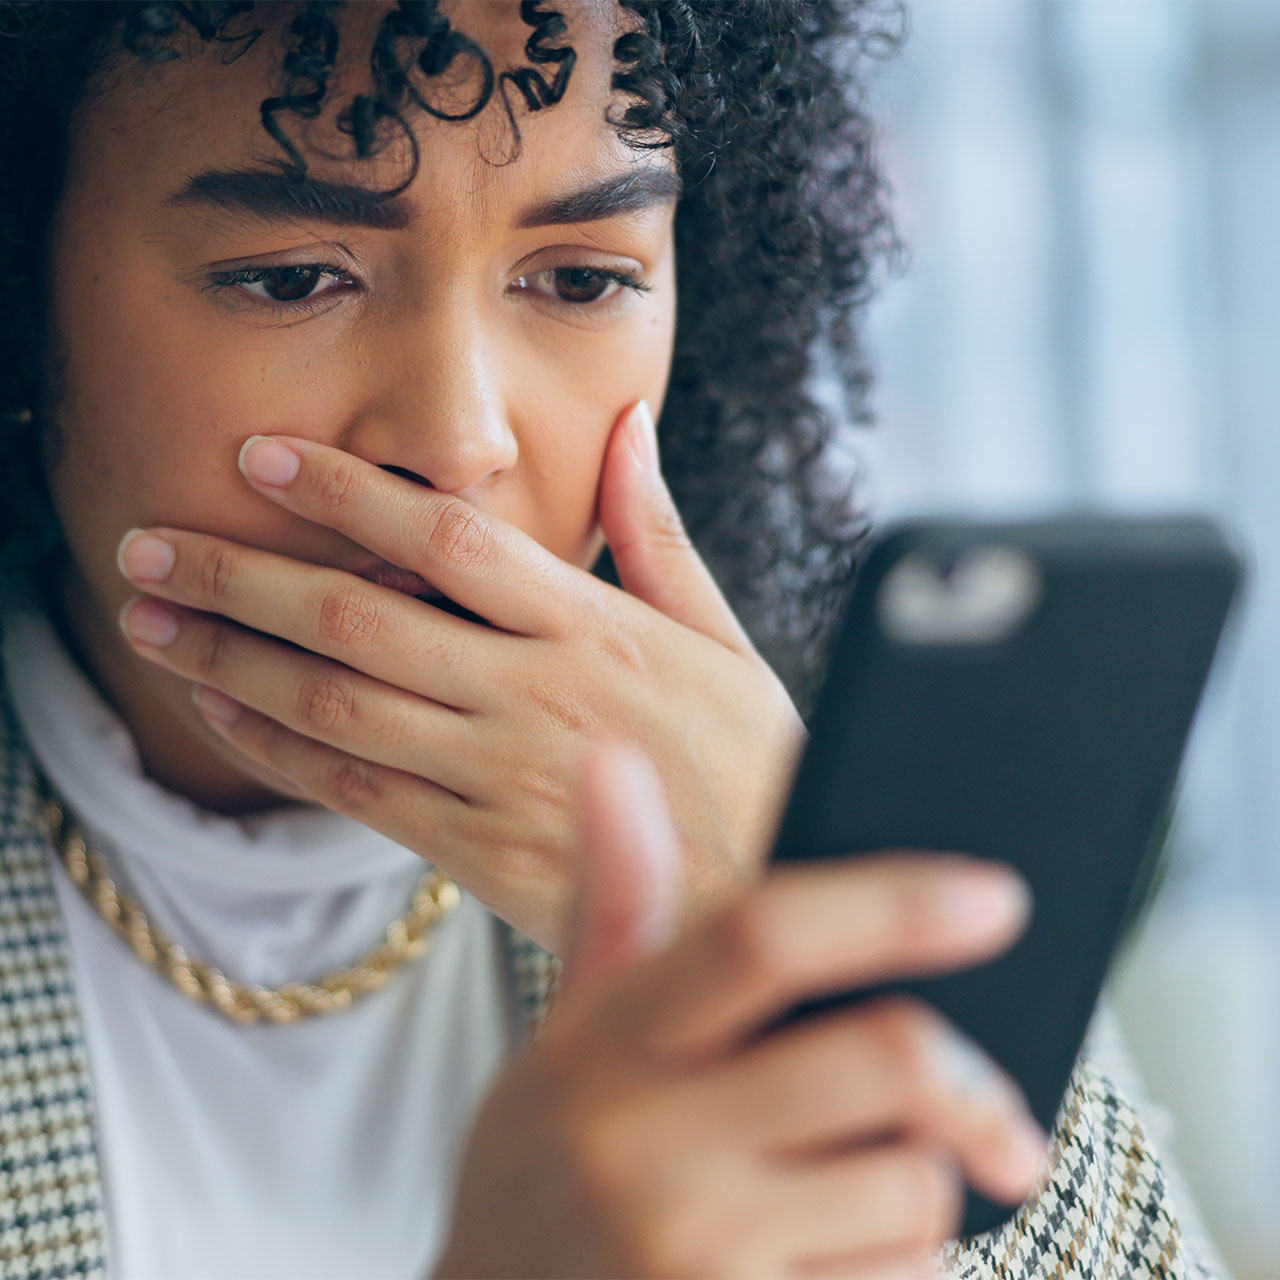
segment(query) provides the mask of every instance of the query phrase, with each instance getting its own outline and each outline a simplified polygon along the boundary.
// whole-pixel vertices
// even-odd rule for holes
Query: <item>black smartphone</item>
[[[897,990],[927,999],[1013,1075],[1045,1130],[1052,1128],[1112,956],[1152,879],[1186,737],[1241,574],[1240,561],[1217,526],[1204,519],[1083,516],[1003,523],[932,519],[902,523],[875,536],[853,583],[772,856],[777,859],[815,859],[897,848],[956,851],[1007,862],[1026,878],[1034,896],[1033,921],[1013,948],[992,962],[936,978],[900,982],[805,1004],[785,1020]],[[1016,1212],[969,1191],[962,1234],[992,1230]]]

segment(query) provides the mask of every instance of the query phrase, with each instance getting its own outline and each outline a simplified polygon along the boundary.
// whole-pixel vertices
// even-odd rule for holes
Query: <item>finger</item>
[[[1025,882],[1002,864],[955,855],[899,853],[859,857],[777,868],[727,908],[705,919],[634,975],[625,975],[612,991],[609,1006],[598,1014],[619,1024],[619,1032],[661,1056],[696,1059],[721,1054],[807,998],[863,987],[885,980],[947,971],[973,964],[1005,950],[1025,925],[1031,907]]]
[[[481,673],[502,663],[511,638],[448,614],[424,602],[341,571],[305,563],[201,533],[167,528],[157,528],[127,533],[117,554],[121,570],[133,584],[153,595],[209,613],[220,614],[255,630],[283,639],[413,693],[457,708],[478,709],[492,693]]]
[[[808,1258],[795,1265],[789,1274],[801,1280],[945,1280],[946,1274],[941,1268],[935,1251],[917,1247],[910,1247],[904,1250],[868,1254],[860,1252],[825,1258]]]
[[[180,675],[214,689],[301,734],[367,760],[421,776],[461,796],[474,799],[484,776],[474,765],[474,729],[465,714],[392,687],[335,662],[284,644],[209,615],[145,597],[135,597],[120,611],[121,628],[136,652]]]
[[[754,652],[753,646],[685,531],[682,520],[660,470],[656,434],[649,406],[642,399],[616,424],[606,451],[601,477],[598,516],[623,589],[677,621],[699,631],[741,653]]]
[[[310,800],[362,823],[426,858],[482,904],[543,947],[549,946],[549,922],[562,920],[565,910],[557,878],[544,874],[525,877],[512,892],[512,867],[532,860],[513,833],[483,805],[473,805],[426,779],[365,760],[301,735],[249,708],[239,707],[231,721],[206,713],[206,722],[237,750],[295,782]]]
[[[902,1142],[775,1170],[759,1183],[756,1211],[747,1213],[744,1235],[756,1257],[779,1259],[777,1274],[791,1274],[817,1259],[842,1257],[846,1266],[860,1258],[864,1270],[884,1263],[886,1258],[906,1254],[925,1257],[958,1231],[965,1184],[955,1163],[944,1149],[924,1143]]]
[[[656,771],[646,757],[630,748],[614,743],[594,745],[584,760],[578,886],[560,997],[561,1002],[636,957],[666,943],[675,931],[680,897],[679,854],[676,835]]]
[[[416,573],[451,600],[506,631],[527,635],[550,635],[563,613],[563,594],[575,586],[565,564],[522,531],[462,499],[424,487],[339,450],[296,437],[251,437],[240,452],[241,471],[257,492],[306,519],[336,530],[391,563]],[[272,449],[282,449],[298,457],[298,472],[284,484],[255,480],[254,471]]]
[[[688,1104],[709,1128],[733,1124],[753,1146],[778,1158],[791,1159],[892,1133],[910,1133],[949,1150],[975,1186],[997,1199],[1015,1204],[1030,1193],[1047,1159],[1047,1139],[1030,1114],[1017,1084],[971,1041],[922,1001],[893,996],[790,1026],[752,1045],[724,1066],[701,1078]]]
[[[438,867],[468,888],[469,872],[453,858],[458,822],[467,812],[466,802],[444,788],[422,778],[365,760],[300,734],[242,704],[223,706],[221,693],[208,700],[207,695],[196,702],[209,725],[238,750],[293,782],[312,800],[355,819],[412,849],[431,848],[440,851]]]
[[[423,793],[433,800],[464,804],[455,794],[422,778],[364,760],[300,734],[242,704],[201,698],[197,703],[209,724],[246,754],[296,782],[306,793],[330,808],[385,831],[387,818],[406,808],[419,809],[418,801]],[[415,841],[430,840],[445,828],[437,816],[433,822],[416,829]]]

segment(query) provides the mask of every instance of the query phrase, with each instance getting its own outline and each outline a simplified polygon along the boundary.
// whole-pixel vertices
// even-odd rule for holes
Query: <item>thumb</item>
[[[601,472],[598,518],[624,590],[680,622],[740,652],[752,651],[751,642],[686,534],[678,511],[661,472],[655,427],[648,403],[642,399],[618,421],[609,442]]]
[[[593,744],[585,758],[581,804],[579,882],[560,987],[562,995],[589,986],[642,955],[659,949],[675,934],[681,888],[677,838],[658,776],[648,758],[636,750],[618,743]]]

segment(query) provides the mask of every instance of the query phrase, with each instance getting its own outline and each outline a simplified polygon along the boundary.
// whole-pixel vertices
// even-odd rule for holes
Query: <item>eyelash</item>
[[[553,276],[562,272],[588,276],[595,280],[617,285],[622,289],[641,294],[651,291],[653,286],[630,273],[604,268],[590,267],[560,266],[516,277],[521,284],[528,279],[546,275]],[[602,310],[621,294],[611,294],[602,299],[595,299],[585,302],[572,302],[565,299],[554,298],[544,294],[541,298],[550,304],[581,310],[594,308]]]
[[[336,265],[317,262],[273,265],[216,272],[210,275],[203,291],[219,293],[227,289],[262,283],[274,273],[295,270],[305,272],[317,272],[322,276],[354,286],[356,282],[346,271]],[[292,302],[265,298],[246,293],[241,295],[242,299],[271,311],[282,313],[305,313],[315,311],[329,293],[341,291],[329,288],[318,294],[312,294]]]
[[[225,289],[263,283],[273,273],[291,270],[310,272],[352,285],[357,283],[346,271],[336,265],[316,262],[247,268],[218,272],[211,275],[204,291],[220,292]],[[523,286],[526,280],[565,272],[588,276],[595,281],[602,281],[639,294],[650,292],[652,285],[630,273],[606,268],[562,266],[518,276],[516,281]],[[267,299],[251,294],[246,295],[254,303],[276,312],[313,312],[330,293],[344,291],[336,288],[328,288],[323,291],[294,301]],[[621,294],[610,294],[601,299],[575,302],[542,294],[539,301],[579,311],[603,310]]]

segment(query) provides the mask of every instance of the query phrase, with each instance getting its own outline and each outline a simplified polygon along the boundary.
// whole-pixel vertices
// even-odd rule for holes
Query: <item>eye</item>
[[[217,289],[234,287],[258,301],[285,305],[311,301],[352,283],[350,276],[339,268],[327,264],[312,263],[298,265],[272,266],[219,272],[210,278],[210,287]],[[316,288],[326,280],[330,282],[325,288]]]
[[[516,278],[515,287],[549,296],[562,303],[579,306],[598,304],[609,300],[625,289],[641,292],[649,291],[650,286],[629,273],[600,268],[560,267]]]

